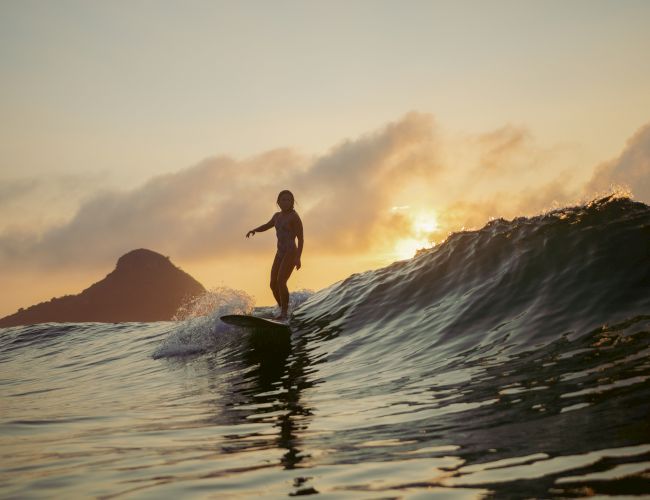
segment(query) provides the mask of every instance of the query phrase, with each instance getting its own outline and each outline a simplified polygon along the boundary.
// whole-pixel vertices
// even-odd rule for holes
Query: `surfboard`
[[[242,327],[262,329],[276,329],[289,330],[289,326],[288,323],[275,320],[248,315],[226,315],[219,317],[223,322],[229,324]]]

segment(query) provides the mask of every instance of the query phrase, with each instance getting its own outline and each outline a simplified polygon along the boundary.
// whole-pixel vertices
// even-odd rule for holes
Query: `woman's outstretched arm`
[[[270,220],[269,222],[249,231],[246,235],[247,238],[252,235],[253,235],[257,232],[262,232],[274,227],[274,225],[275,213]]]

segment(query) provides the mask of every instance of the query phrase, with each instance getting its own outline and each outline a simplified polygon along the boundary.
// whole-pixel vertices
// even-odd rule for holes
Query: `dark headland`
[[[184,302],[205,292],[204,288],[197,280],[174,265],[167,257],[148,249],[138,249],[129,252],[118,259],[115,269],[103,279],[76,295],[68,295],[32,306],[0,319],[0,327],[5,327],[47,322],[119,322],[140,321],[145,322],[171,320],[178,309]]]

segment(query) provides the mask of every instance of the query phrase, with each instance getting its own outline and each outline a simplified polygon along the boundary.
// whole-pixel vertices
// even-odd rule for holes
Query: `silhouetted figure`
[[[303,228],[301,219],[294,209],[294,196],[289,190],[283,190],[278,194],[277,203],[281,210],[273,215],[270,221],[246,233],[247,238],[257,232],[263,232],[275,226],[277,237],[277,250],[271,270],[270,286],[281,311],[280,315],[276,319],[286,320],[288,315],[289,295],[287,282],[294,268],[301,269],[301,257],[303,246]],[[299,243],[296,247],[296,237]]]

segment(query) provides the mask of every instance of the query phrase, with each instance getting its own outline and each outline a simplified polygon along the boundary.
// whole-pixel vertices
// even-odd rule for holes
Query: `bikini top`
[[[292,227],[290,218],[280,212],[275,216],[275,226],[278,243],[277,248],[280,250],[286,250],[291,248],[295,249],[296,247],[295,240],[296,234]]]

